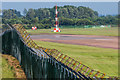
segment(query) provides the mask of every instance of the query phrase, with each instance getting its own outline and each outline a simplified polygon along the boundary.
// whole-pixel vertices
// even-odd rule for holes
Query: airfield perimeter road
[[[43,34],[39,35],[31,35],[31,37],[33,40],[37,40],[51,42],[61,43],[68,44],[82,45],[91,46],[105,48],[119,49],[118,46],[118,37],[105,36],[101,36],[89,35],[66,35],[62,34],[64,35],[58,34],[49,34],[51,35],[47,34]]]

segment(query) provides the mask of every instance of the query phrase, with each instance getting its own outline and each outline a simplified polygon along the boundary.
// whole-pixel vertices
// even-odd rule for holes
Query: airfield
[[[99,70],[106,73],[106,74],[114,76],[117,76],[118,72],[118,49],[119,51],[118,42],[118,29],[117,27],[114,27],[110,28],[85,28],[87,29],[80,28],[72,29],[74,28],[61,29],[62,32],[57,32],[59,33],[53,32],[49,32],[53,29],[45,29],[31,30],[27,30],[31,37],[39,46],[51,49],[56,49],[60,51],[62,53],[66,55],[68,55],[78,61],[81,62],[86,65],[92,68],[92,69]],[[111,70],[112,68],[112,72]]]
[[[118,37],[106,36],[102,36],[88,35],[65,35],[67,34],[63,35],[58,34],[52,35],[54,34],[50,35],[46,34],[41,34],[43,35],[31,35],[31,37],[33,40],[37,40],[51,42],[61,43],[68,44],[83,45],[96,47],[107,48],[118,49]]]

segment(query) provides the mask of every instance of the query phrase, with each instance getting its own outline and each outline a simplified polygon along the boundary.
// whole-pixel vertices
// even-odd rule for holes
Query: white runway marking
[[[94,39],[97,40],[114,40],[112,39]]]

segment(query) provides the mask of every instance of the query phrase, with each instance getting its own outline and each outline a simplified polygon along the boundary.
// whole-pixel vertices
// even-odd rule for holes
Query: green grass
[[[14,73],[12,71],[11,67],[10,67],[5,59],[5,58],[2,57],[2,64],[0,64],[0,68],[2,71],[2,75],[0,75],[0,78],[15,78]]]
[[[110,36],[118,36],[118,27],[114,27],[110,28],[69,28],[61,29],[61,32],[59,33],[52,32],[50,31],[54,29],[44,29],[32,30],[30,29],[26,31],[30,34],[36,34],[45,33],[49,33],[62,34],[69,34],[82,35],[97,35]]]
[[[118,50],[106,48],[88,47],[90,46],[73,45],[69,44],[65,45],[67,44],[56,43],[50,42],[39,41],[35,40],[36,43],[40,46],[47,48],[56,49],[60,51],[60,52],[69,56],[80,62],[81,62],[86,65],[93,69],[98,70],[104,73],[105,73],[110,76],[118,76]]]

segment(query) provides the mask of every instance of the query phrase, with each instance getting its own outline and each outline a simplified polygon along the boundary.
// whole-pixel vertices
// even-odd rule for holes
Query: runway
[[[51,42],[61,43],[68,44],[82,45],[91,46],[105,48],[119,49],[118,46],[118,37],[103,36],[88,35],[66,35],[62,34],[64,35],[58,34],[51,34],[53,35],[49,34],[51,35],[47,34],[43,34],[41,35],[31,35],[31,37],[33,40],[37,40]]]

